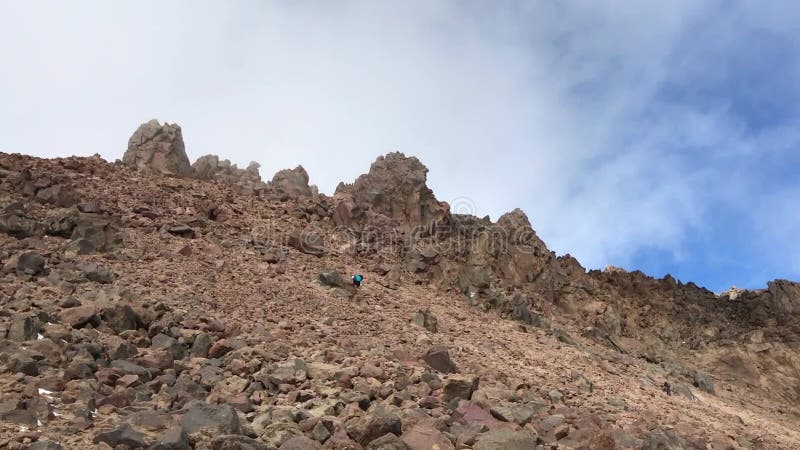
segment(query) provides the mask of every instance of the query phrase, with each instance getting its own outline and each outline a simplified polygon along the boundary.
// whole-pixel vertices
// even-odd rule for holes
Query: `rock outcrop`
[[[192,166],[193,175],[197,178],[207,180],[213,180],[234,185],[247,186],[255,186],[263,183],[259,173],[259,164],[255,162],[251,162],[246,169],[239,169],[236,164],[232,164],[229,160],[220,160],[218,156],[214,155],[206,155],[197,159]]]
[[[129,140],[127,149],[122,160],[123,164],[131,166],[143,171],[153,172],[166,175],[187,176],[191,175],[192,171],[185,149],[180,125],[165,123],[161,125],[158,120],[154,119],[139,126]]]
[[[309,176],[305,169],[301,165],[293,169],[285,169],[277,172],[269,184],[280,192],[293,197],[309,197],[316,194],[316,187],[309,186]]]
[[[441,219],[449,215],[449,207],[447,203],[438,201],[426,184],[428,170],[416,157],[408,157],[398,151],[380,157],[372,164],[368,173],[357,178],[352,185],[342,184],[338,186],[334,197],[337,201],[337,222],[341,225],[350,225],[357,221],[362,211],[368,210],[389,217],[404,226],[423,226],[433,221]]]

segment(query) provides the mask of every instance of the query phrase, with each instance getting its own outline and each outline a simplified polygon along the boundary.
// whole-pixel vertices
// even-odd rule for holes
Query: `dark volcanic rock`
[[[60,312],[59,316],[63,322],[74,328],[81,328],[92,320],[98,312],[98,309],[92,305],[86,305],[67,309]]]
[[[347,433],[352,439],[362,445],[366,445],[375,440],[388,433],[394,434],[398,436],[402,434],[402,424],[401,420],[397,415],[380,410],[359,418],[355,419],[346,426]]]
[[[45,260],[40,254],[34,251],[28,251],[19,256],[17,267],[17,272],[21,274],[35,276],[44,272],[45,268]]]
[[[144,448],[148,445],[142,434],[130,427],[130,424],[122,424],[116,429],[96,434],[93,442],[96,444],[100,443],[104,443],[114,447],[122,445],[132,449],[140,448]]]
[[[156,442],[149,450],[189,450],[190,448],[188,435],[184,429],[180,426],[174,426],[168,430],[158,438]]]
[[[423,360],[435,370],[445,373],[451,373],[458,372],[458,368],[451,359],[447,347],[443,346],[434,346],[427,351],[423,357]]]
[[[186,412],[181,420],[181,424],[186,431],[191,434],[205,429],[215,433],[230,434],[242,434],[242,430],[237,413],[230,405],[223,404],[217,405],[213,405],[200,401],[192,401],[184,408]]]
[[[325,286],[334,287],[344,287],[345,283],[339,271],[334,269],[326,269],[319,273],[318,279],[321,284]]]

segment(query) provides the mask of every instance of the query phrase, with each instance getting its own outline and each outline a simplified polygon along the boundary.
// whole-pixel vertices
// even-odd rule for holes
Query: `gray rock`
[[[280,422],[274,422],[269,424],[264,428],[264,432],[260,434],[260,439],[266,443],[271,448],[279,448],[284,443],[295,436],[302,435],[302,432],[294,422],[282,421]]]
[[[318,280],[322,285],[332,287],[344,287],[345,283],[341,275],[338,270],[332,269],[326,269],[319,273]]]
[[[101,213],[102,209],[100,205],[95,202],[83,202],[76,205],[78,210],[83,213]]]
[[[100,317],[102,321],[117,333],[121,333],[127,330],[136,330],[140,321],[139,320],[138,316],[131,306],[124,304],[113,304],[103,308]]]
[[[225,404],[213,405],[200,401],[190,401],[184,408],[186,412],[181,420],[181,424],[186,431],[191,434],[203,430],[208,430],[215,433],[228,434],[242,434],[242,430],[237,413],[230,405]]]
[[[130,427],[126,422],[115,429],[108,431],[96,434],[93,441],[96,444],[101,443],[105,443],[113,447],[120,445],[124,445],[133,449],[147,447],[147,443],[142,434]]]
[[[560,391],[556,390],[551,390],[548,394],[548,399],[549,399],[551,403],[556,404],[563,402],[563,395]]]
[[[161,435],[156,442],[149,450],[190,450],[188,435],[184,429],[180,426],[174,426]]]
[[[290,438],[283,443],[279,448],[281,450],[317,450],[321,449],[320,444],[313,440],[309,438],[302,435],[298,435]]]
[[[691,388],[688,384],[684,383],[680,383],[673,386],[673,395],[679,395],[684,397],[690,400],[695,401],[699,400],[693,393]]]
[[[414,317],[411,322],[415,325],[424,328],[432,333],[438,333],[438,319],[430,311],[426,310],[419,310]]]
[[[192,171],[185,149],[180,126],[166,123],[162,126],[157,120],[154,119],[141,125],[129,139],[128,148],[122,159],[123,164],[132,166],[142,171],[181,176],[191,175]]]
[[[508,405],[504,405],[496,406],[490,409],[490,413],[496,418],[502,421],[515,423],[522,425],[529,423],[535,416],[539,408],[526,404],[510,404]]]
[[[9,370],[14,373],[22,373],[31,376],[37,376],[39,373],[38,365],[31,355],[24,351],[20,351],[10,355],[6,361],[6,365]]]
[[[26,217],[21,214],[5,213],[0,215],[0,232],[7,234],[18,239],[22,239],[33,236],[40,236],[44,235],[46,228],[44,224],[31,218]]]
[[[17,268],[17,273],[20,274],[35,276],[43,273],[45,266],[45,260],[40,254],[34,251],[29,251],[21,254],[18,259]]]
[[[309,185],[309,175],[301,165],[293,169],[285,169],[276,173],[270,183],[270,185],[291,196],[309,196],[313,195],[313,190]]]
[[[434,346],[427,351],[423,357],[423,359],[432,369],[445,373],[451,373],[458,372],[458,369],[454,362],[450,359],[449,350],[444,346]]]
[[[282,261],[286,260],[286,253],[278,247],[271,247],[262,251],[262,260],[270,264],[276,264]]]
[[[60,183],[38,190],[36,194],[36,199],[43,203],[47,203],[66,208],[77,204],[80,200],[80,196],[70,183]]]
[[[151,347],[158,350],[166,350],[175,360],[183,359],[185,355],[185,348],[174,338],[161,333],[159,333],[151,339]]]
[[[293,248],[303,253],[320,257],[325,254],[325,249],[323,239],[316,233],[305,230],[295,230],[288,236],[288,245]]]
[[[149,380],[153,378],[151,372],[143,367],[129,361],[123,360],[112,360],[110,366],[113,368],[120,370],[124,374],[133,374],[139,376],[140,379]]]
[[[0,401],[0,421],[14,423],[27,426],[36,426],[37,422],[37,416],[34,410],[25,408],[25,404],[17,398],[11,398],[13,399]]]
[[[138,350],[134,344],[124,340],[120,339],[110,344],[108,353],[109,357],[113,360],[123,360],[132,358],[138,354]]]
[[[331,436],[330,431],[321,421],[316,424],[312,430],[311,434],[312,438],[318,442],[323,443],[327,441]]]
[[[384,435],[390,433],[400,436],[403,432],[401,419],[395,414],[379,409],[374,412],[350,421],[346,427],[347,434],[355,441],[365,446]]]
[[[659,429],[654,429],[644,439],[640,448],[642,450],[685,450],[689,448],[683,440],[673,432]]]
[[[367,445],[366,450],[407,450],[408,446],[401,440],[401,438],[392,433],[388,433],[374,440]]]
[[[173,423],[173,417],[160,411],[147,409],[147,410],[139,411],[131,416],[130,421],[131,424],[148,431],[157,431],[164,430],[171,427]]]
[[[629,405],[622,399],[618,397],[608,397],[608,402],[610,405],[623,410],[627,410],[629,409]]]
[[[167,228],[167,232],[171,234],[185,238],[193,239],[198,235],[193,228],[185,224],[181,224]]]
[[[62,299],[60,303],[59,304],[60,307],[65,308],[73,308],[79,306],[83,305],[82,304],[79,300],[72,296],[65,297],[67,298]]]
[[[536,448],[538,438],[536,433],[530,430],[515,431],[509,430],[499,430],[495,431],[491,431],[480,436],[473,448],[475,450],[528,450]]]
[[[218,156],[214,155],[204,155],[196,160],[192,166],[192,170],[196,178],[208,180],[214,180],[235,185],[251,186],[262,184],[259,172],[259,163],[251,162],[246,169],[240,169],[236,164],[232,164],[229,160],[220,160]]]
[[[90,254],[113,251],[121,247],[123,241],[117,225],[107,216],[96,214],[87,214],[81,213],[73,218],[74,222],[74,228],[72,229],[70,249],[79,254]]]
[[[109,284],[114,282],[117,276],[109,269],[92,262],[79,265],[78,267],[83,273],[88,280],[103,284]]]
[[[46,440],[40,440],[33,443],[28,446],[28,450],[61,450],[64,448],[60,445],[61,444]]]
[[[472,395],[479,385],[479,377],[473,376],[461,376],[453,375],[445,379],[443,391],[443,399],[445,402],[449,402],[454,399],[459,398],[466,400],[471,400]]]
[[[213,343],[212,337],[206,333],[201,333],[196,336],[190,352],[190,356],[194,357],[207,358],[209,354],[209,351]]]
[[[711,375],[703,371],[695,371],[693,374],[693,385],[697,388],[705,392],[713,394],[715,393],[715,388],[714,381]]]
[[[589,393],[593,392],[594,388],[594,383],[589,380],[583,375],[577,372],[578,371],[573,371],[572,375],[574,384],[578,387],[580,391],[585,393]]]
[[[23,318],[18,318],[12,321],[11,325],[8,331],[8,338],[9,340],[21,342],[35,340],[40,330],[38,320],[32,317],[27,317]]]
[[[61,320],[73,328],[80,328],[84,326],[89,322],[94,320],[98,310],[94,305],[85,305],[62,310],[59,314]]]
[[[297,384],[306,380],[308,376],[308,368],[305,362],[301,359],[297,359],[293,362],[279,366],[269,375],[269,380],[275,384]]]
[[[224,435],[215,437],[212,441],[212,450],[267,450],[267,446],[263,443],[261,441],[244,436],[236,435]]]

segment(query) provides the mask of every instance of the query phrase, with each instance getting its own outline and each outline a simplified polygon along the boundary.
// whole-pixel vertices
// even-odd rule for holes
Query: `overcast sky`
[[[496,217],[518,206],[526,211],[539,235],[559,254],[571,253],[590,269],[612,264],[662,277],[665,273],[721,291],[731,286],[760,287],[772,278],[800,279],[800,110],[800,4],[793,1],[416,1],[50,1],[0,1],[0,150],[41,156],[100,155],[109,160],[121,158],[131,132],[152,117],[181,124],[190,160],[213,152],[242,166],[254,159],[267,179],[277,170],[302,164],[322,191],[331,194],[339,181],[353,181],[379,155],[396,149],[418,157],[429,167],[429,186],[458,211]]]

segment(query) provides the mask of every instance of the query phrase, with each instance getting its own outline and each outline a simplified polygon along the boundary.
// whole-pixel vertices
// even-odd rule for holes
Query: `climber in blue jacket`
[[[357,274],[353,276],[352,280],[355,287],[358,288],[360,287],[364,277],[360,274]]]

